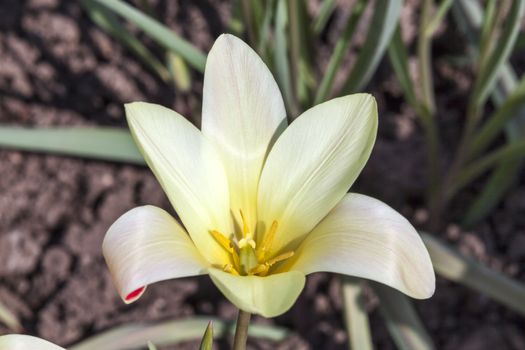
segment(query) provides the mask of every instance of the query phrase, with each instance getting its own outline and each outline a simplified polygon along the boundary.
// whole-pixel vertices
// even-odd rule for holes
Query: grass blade
[[[129,132],[125,129],[111,128],[46,128],[32,129],[4,126],[0,126],[0,147],[21,150],[37,152],[53,153],[112,161],[131,163],[145,165],[143,158],[136,147]]]
[[[360,279],[351,277],[343,277],[342,282],[342,291],[344,306],[344,313],[347,333],[349,337],[350,350],[372,350],[373,346],[370,329],[368,314],[365,308],[361,283],[364,282]]]
[[[525,286],[509,278],[502,274],[492,270],[470,258],[464,256],[437,239],[426,233],[421,233],[422,238],[429,252],[436,273],[447,279],[469,287],[490,297],[500,303],[525,316]]]
[[[390,41],[398,22],[402,4],[402,0],[386,0],[376,2],[373,16],[368,31],[366,40],[354,66],[342,89],[342,94],[347,94],[359,91],[369,80],[375,71]]]
[[[146,66],[160,77],[165,82],[169,81],[169,73],[165,66],[148,50],[146,46],[135,37],[120,23],[115,15],[104,7],[91,0],[82,0],[81,3],[93,22],[120,42],[141,60]]]
[[[349,16],[343,33],[337,41],[333,52],[331,56],[319,88],[316,95],[314,104],[318,104],[326,100],[332,88],[334,79],[337,73],[345,54],[350,46],[352,37],[360,18],[366,7],[367,1],[363,0],[359,0],[353,5],[352,12]]]
[[[207,318],[196,317],[196,318],[179,321],[168,321],[160,323],[132,323],[117,327],[94,336],[69,347],[68,350],[90,350],[94,349],[115,350],[122,350],[141,349],[150,341],[158,346],[172,345],[180,342],[200,339],[208,325],[210,320]],[[255,337],[262,338],[274,341],[281,341],[290,333],[284,328],[252,324],[249,330],[249,335]],[[214,331],[219,338],[228,335],[233,334],[235,324],[232,322],[225,322],[219,319],[213,319]]]
[[[90,0],[118,14],[133,23],[159,44],[167,49],[172,51],[184,58],[192,67],[203,73],[207,56],[189,42],[179,36],[174,32],[156,20],[146,15],[140,11],[120,0]]]
[[[398,349],[403,350],[431,350],[435,348],[429,335],[419,317],[412,303],[407,296],[387,286],[375,282],[371,284],[380,301],[380,311],[385,320],[387,328],[395,343]]]

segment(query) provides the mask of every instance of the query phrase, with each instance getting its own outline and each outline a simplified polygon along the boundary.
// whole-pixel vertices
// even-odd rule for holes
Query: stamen
[[[223,268],[223,271],[230,273],[234,275],[238,276],[240,275],[238,271],[234,268],[232,264],[225,264]]]
[[[294,255],[294,251],[290,251],[279,255],[267,261],[266,264],[268,264],[271,266],[277,263],[285,260],[290,258]]]
[[[268,271],[270,267],[265,263],[263,264],[261,264],[251,270],[250,269],[250,274],[254,275],[259,274],[266,274]]]
[[[230,239],[229,239],[218,231],[216,230],[211,230],[210,233],[213,237],[224,249],[230,253],[234,253],[234,249]]]
[[[248,223],[244,214],[244,213],[242,209],[239,209],[239,210],[243,225],[243,237],[246,237],[250,231],[249,228]]]
[[[277,263],[285,260],[290,258],[294,255],[294,251],[291,251],[284,253],[277,256],[261,264],[250,270],[250,274],[258,274],[262,276],[265,276],[266,274],[273,265]]]
[[[258,260],[260,261],[264,261],[266,255],[270,249],[276,233],[278,226],[278,221],[274,220],[268,232],[264,237],[258,253]]]

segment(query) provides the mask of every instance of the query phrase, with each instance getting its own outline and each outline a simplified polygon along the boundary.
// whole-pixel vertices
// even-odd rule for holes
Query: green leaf
[[[429,252],[436,273],[447,279],[466,286],[484,294],[492,298],[498,302],[518,312],[525,316],[525,286],[513,280],[502,274],[488,268],[470,258],[464,256],[437,239],[426,233],[421,233],[422,238]]]
[[[501,163],[493,172],[483,188],[482,192],[477,196],[468,209],[464,221],[464,225],[471,225],[478,221],[488,214],[500,201],[506,192],[512,185],[518,175],[524,160],[510,159]],[[467,44],[471,47],[471,53],[474,57],[477,51],[476,42],[476,31],[480,28],[483,15],[482,9],[478,1],[460,0],[454,3],[453,10],[458,28],[467,36]],[[501,69],[498,73],[498,83],[496,87],[492,92],[492,98],[495,105],[499,105],[504,101],[506,96],[510,95],[514,90],[518,84],[516,76],[512,68],[508,63],[504,63]],[[521,139],[525,138],[525,109],[520,109],[517,116],[507,122],[505,129],[506,136],[509,143],[517,142]]]
[[[290,67],[288,56],[288,41],[286,33],[286,29],[288,25],[288,17],[287,0],[278,0],[275,21],[275,44],[274,57],[276,78],[280,88],[281,88],[288,112],[295,116],[298,114],[292,90]]]
[[[475,102],[478,106],[483,105],[487,97],[491,92],[495,84],[498,72],[501,68],[503,63],[506,62],[510,55],[517,37],[525,4],[525,0],[514,0],[505,20],[503,25],[502,32],[499,36],[496,44],[487,59],[485,64],[482,66],[475,84],[473,94]]]
[[[145,165],[143,158],[136,147],[131,135],[127,130],[115,128],[37,128],[33,129],[5,126],[0,126],[0,147],[27,151],[52,153],[89,158],[138,164]]]
[[[165,66],[154,56],[142,42],[135,37],[120,23],[115,15],[104,7],[91,0],[83,0],[80,2],[92,20],[100,27],[107,32],[121,43],[140,59],[146,66],[160,77],[163,81],[169,81],[169,73]]]
[[[350,349],[357,350],[373,350],[373,345],[370,330],[368,315],[365,307],[363,291],[361,286],[362,280],[354,277],[342,277],[342,291],[344,306],[344,313],[347,333],[349,337],[349,341]]]
[[[366,85],[376,69],[390,41],[398,22],[402,4],[402,0],[389,0],[387,1],[379,1],[375,3],[375,7],[365,43],[360,51],[356,62],[342,89],[342,95],[359,91]]]
[[[316,35],[320,35],[326,26],[328,20],[334,11],[336,7],[336,0],[324,0],[321,5],[319,13],[314,22],[313,31]]]
[[[339,69],[345,54],[350,46],[352,37],[360,18],[366,7],[367,1],[365,0],[359,0],[353,5],[352,12],[349,16],[343,33],[337,41],[333,52],[331,56],[319,88],[316,95],[314,104],[318,104],[326,100],[332,88],[334,79]]]
[[[166,58],[169,70],[169,73],[178,90],[182,92],[189,92],[191,89],[191,75],[189,71],[188,67],[186,63],[181,56],[170,51],[166,53]]]
[[[388,52],[389,58],[405,97],[407,101],[413,108],[417,110],[419,106],[415,92],[413,82],[410,76],[407,50],[402,40],[400,26],[398,25],[396,30],[393,35],[388,48]]]
[[[91,350],[95,349],[114,350],[125,350],[140,349],[144,347],[148,340],[154,343],[158,346],[164,346],[171,345],[186,341],[199,340],[209,324],[209,319],[202,317],[195,318],[179,321],[169,321],[158,323],[129,323],[106,331],[82,341],[72,346],[68,347],[69,350]],[[289,333],[285,328],[253,324],[249,328],[249,335],[254,337],[267,339],[273,341],[282,341]],[[218,337],[221,337],[233,334],[235,324],[232,322],[225,322],[219,319],[213,319],[214,331]]]
[[[382,315],[385,320],[387,328],[398,349],[403,350],[430,350],[435,348],[430,337],[416,311],[412,303],[407,296],[385,285],[373,282],[371,285],[380,302],[380,310]]]
[[[19,320],[17,318],[6,306],[0,303],[0,322],[4,323],[10,330],[17,332],[21,332],[23,328],[22,327]]]
[[[179,55],[185,59],[191,66],[201,72],[204,72],[206,59],[206,55],[189,42],[179,36],[161,23],[124,2],[120,0],[90,0],[101,5],[127,19],[138,27],[159,44]]]
[[[157,350],[157,347],[150,341],[148,341],[148,350]]]
[[[525,77],[523,77],[519,84],[515,88],[510,95],[496,110],[487,120],[483,125],[480,131],[477,132],[469,146],[467,153],[469,158],[475,157],[487,148],[496,138],[504,127],[511,119],[520,115],[518,112],[522,109],[525,104]]]
[[[525,138],[524,140],[503,146],[480,159],[464,167],[458,175],[452,181],[450,185],[446,190],[446,196],[450,198],[460,189],[474,180],[488,170],[495,166],[500,162],[514,160],[518,157],[524,158],[525,154]]]
[[[310,100],[310,90],[315,82],[311,69],[310,33],[309,20],[305,2],[301,0],[288,0],[289,34],[292,87],[298,102],[302,108],[309,106]]]
[[[427,25],[423,33],[425,36],[430,37],[433,35],[443,20],[450,8],[453,2],[453,0],[441,0],[438,9],[435,14],[433,18],[431,20]]]
[[[211,350],[213,345],[213,323],[214,322],[210,321],[206,329],[201,342],[199,350]]]

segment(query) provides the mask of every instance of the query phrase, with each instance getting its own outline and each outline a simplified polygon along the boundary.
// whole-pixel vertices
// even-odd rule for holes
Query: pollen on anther
[[[144,291],[146,287],[147,286],[143,286],[133,291],[126,296],[124,300],[125,300],[126,303],[130,303],[134,301],[140,297]]]

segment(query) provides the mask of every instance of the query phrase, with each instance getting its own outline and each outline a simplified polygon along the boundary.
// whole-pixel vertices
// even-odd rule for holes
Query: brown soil
[[[62,345],[68,345],[108,328],[131,321],[182,319],[194,315],[216,315],[232,321],[236,311],[221,295],[206,277],[169,281],[152,285],[140,301],[130,306],[124,305],[118,297],[101,255],[101,241],[108,226],[125,211],[138,205],[153,204],[169,209],[169,204],[154,178],[147,168],[45,155],[0,150],[0,300],[21,318],[26,331]],[[145,100],[171,106],[196,121],[195,103],[200,100],[202,75],[195,74],[192,96],[177,96],[174,89],[160,81],[110,38],[91,23],[76,2],[52,0],[2,0],[0,4],[0,123],[16,125],[108,125],[125,127],[122,104],[129,101]],[[420,225],[424,225],[427,214],[422,206],[425,183],[423,139],[414,114],[403,101],[400,89],[385,59],[369,89],[379,100],[381,120],[379,136],[372,158],[354,189],[384,200]],[[524,319],[484,296],[438,278],[437,292],[432,299],[415,303],[438,348],[448,350],[525,349]],[[442,236],[466,253],[519,280],[525,281],[525,176],[489,218],[467,233],[451,224]],[[255,322],[273,323],[290,328],[296,333],[281,344],[251,341],[252,349],[347,349],[347,339],[344,331],[338,278],[332,275],[318,274],[309,278],[305,290],[291,311],[273,320],[256,319]],[[457,138],[466,96],[471,83],[471,74],[450,64],[445,57],[463,49],[454,30],[447,28],[439,34],[434,46],[436,82],[444,136],[450,143]],[[153,1],[163,21],[206,51],[217,35],[225,30],[230,9],[229,2]],[[371,296],[368,302],[374,340],[378,349],[395,349],[378,311],[376,300]],[[404,10],[405,37],[412,40],[417,11],[412,1]],[[319,60],[326,63],[327,49],[333,42],[333,35],[327,35],[320,44]],[[471,197],[467,192],[453,204],[460,209]],[[329,28],[336,31],[342,17],[337,13]],[[196,342],[176,348],[196,348]],[[0,325],[0,333],[8,332]]]

